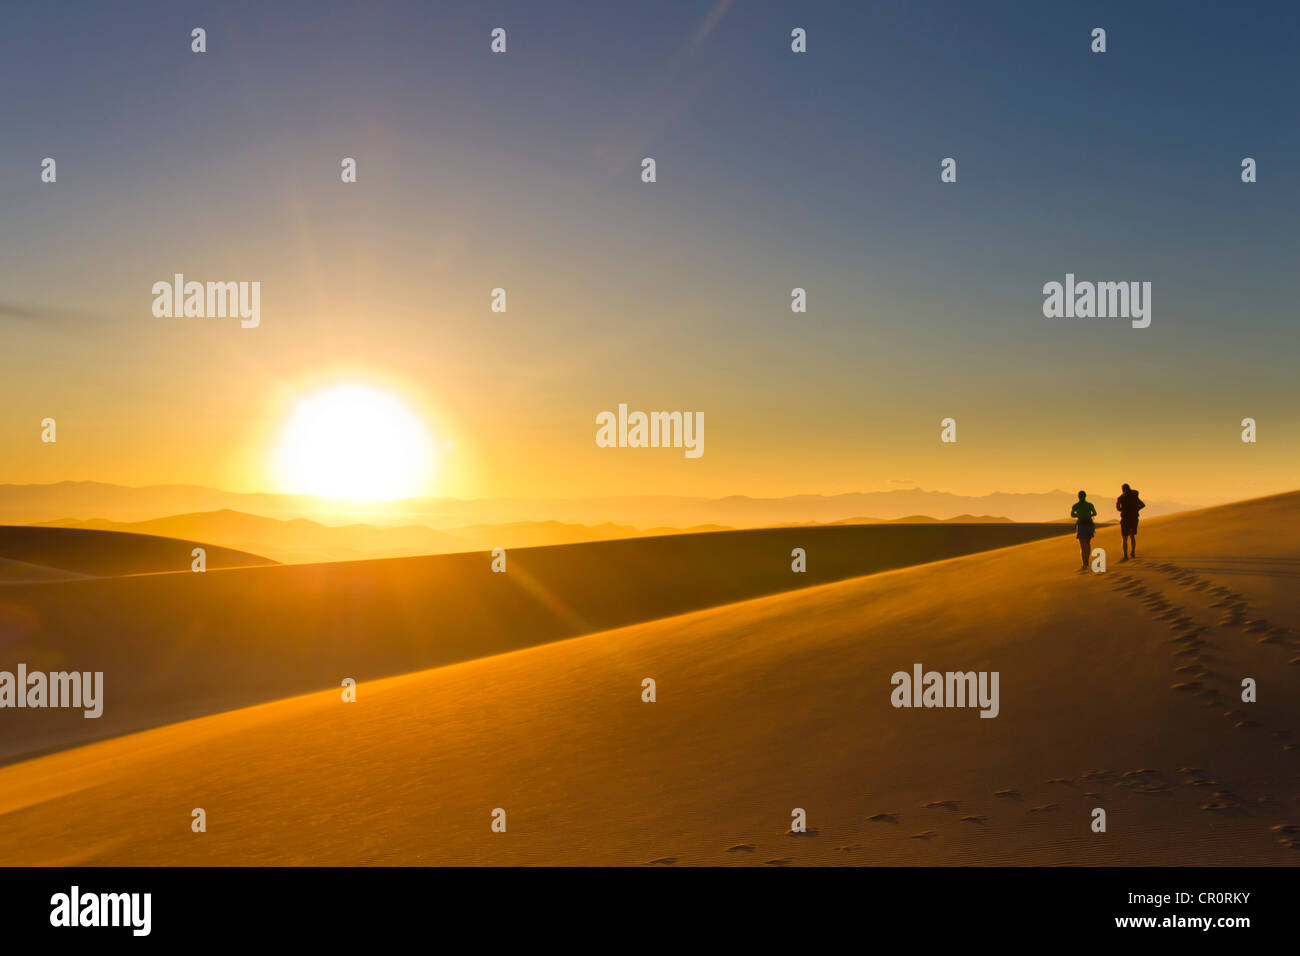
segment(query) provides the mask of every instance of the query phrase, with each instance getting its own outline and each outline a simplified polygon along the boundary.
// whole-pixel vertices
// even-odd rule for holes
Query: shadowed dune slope
[[[0,595],[0,669],[103,671],[107,698],[102,718],[86,720],[75,710],[1,710],[0,763],[45,750],[338,685],[344,677],[365,680],[451,663],[736,600],[1060,533],[1059,527],[1033,525],[784,529],[650,538],[508,551],[506,573],[492,573],[490,556],[478,553],[300,566],[284,566],[8,587]],[[808,550],[808,573],[792,574],[790,552],[797,545]]]
[[[1106,574],[1079,573],[1073,539],[1050,540],[758,599],[357,686],[358,702],[346,704],[331,690],[126,736],[0,769],[0,863],[419,863],[718,864],[882,863],[1285,864],[1300,861],[1296,749],[1300,624],[1300,494],[1290,494],[1143,524],[1141,560],[1120,565],[1116,528],[1098,535],[1112,562]],[[1001,713],[991,720],[962,708],[896,709],[890,705],[891,675],[918,662],[927,669],[999,671]],[[807,810],[808,834],[786,833],[795,807]],[[1258,681],[1259,703],[1240,702],[1241,679]],[[492,809],[506,809],[507,833],[490,832]],[[189,829],[195,806],[207,811],[207,833]],[[657,680],[657,703],[640,699],[645,677]],[[1091,830],[1094,807],[1107,812],[1106,833]]]
[[[258,555],[194,541],[149,535],[90,529],[22,526],[0,526],[0,560],[36,566],[27,578],[16,572],[0,580],[53,580],[60,576],[49,574],[50,570],[65,572],[65,577],[87,576],[100,577],[190,571],[194,547],[203,547],[206,552],[206,566],[210,570],[275,564]]]

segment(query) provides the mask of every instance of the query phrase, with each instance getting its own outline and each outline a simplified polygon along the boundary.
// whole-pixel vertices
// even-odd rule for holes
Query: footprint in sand
[[[938,835],[937,832],[932,830],[928,830],[910,835],[912,839],[928,840]]]
[[[982,815],[968,815],[961,818],[962,822],[970,822],[981,826],[987,824],[989,818]]]
[[[856,844],[847,846],[837,847],[836,849],[843,852],[851,852],[863,849],[863,845]]]
[[[788,865],[793,862],[793,858],[782,858],[778,859],[775,859],[764,861],[765,865],[784,866]]]
[[[1021,795],[1019,791],[1011,788],[1007,788],[1001,790],[995,791],[993,795],[997,797],[1019,800],[1021,799]]]
[[[667,866],[675,864],[678,858],[674,857],[664,857],[649,861],[648,861],[646,865],[663,865]]]
[[[955,811],[958,809],[958,803],[954,800],[947,799],[945,800],[932,801],[923,805],[924,808],[940,808]]]
[[[1234,724],[1234,729],[1247,729],[1256,728],[1260,726],[1259,722],[1249,719],[1238,721]]]
[[[1231,811],[1237,809],[1234,805],[1224,801],[1218,800],[1214,800],[1201,805],[1200,809],[1204,811],[1215,812],[1222,812]]]
[[[1043,805],[1029,808],[1029,813],[1038,813],[1058,811],[1061,809],[1060,804],[1050,803]]]
[[[899,821],[896,813],[890,813],[882,812],[871,815],[866,819],[870,822],[884,822],[897,824]]]
[[[744,852],[753,853],[756,849],[756,845],[745,843],[740,843],[727,848],[726,852],[730,853],[735,852]]]
[[[1046,783],[1051,784],[1059,784],[1069,786],[1074,786],[1072,779],[1061,777],[1055,777],[1047,779]]]
[[[813,837],[818,836],[820,831],[814,828],[810,828],[802,831],[787,830],[786,835],[794,837]]]
[[[1171,685],[1171,689],[1182,691],[1200,691],[1204,686],[1200,681],[1177,682]]]

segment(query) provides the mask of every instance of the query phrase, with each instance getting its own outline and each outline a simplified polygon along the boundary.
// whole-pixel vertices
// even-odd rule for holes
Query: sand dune
[[[0,584],[21,583],[32,583],[86,579],[88,575],[0,557]]]
[[[498,547],[519,548],[649,536],[729,530],[719,526],[641,529],[610,523],[587,525],[553,522],[527,522],[459,527],[444,531],[422,525],[324,524],[303,518],[285,520],[227,510],[176,515],[135,522],[118,522],[101,519],[62,519],[41,524],[53,527],[97,529],[210,542],[230,548],[265,556],[281,563],[314,563],[490,550]]]
[[[1297,863],[1293,826],[1300,823],[1299,752],[1293,743],[1300,690],[1300,593],[1300,493],[1144,523],[1141,561],[1119,566],[1117,530],[1100,533],[1113,565],[1105,575],[1079,574],[1073,540],[1049,540],[767,597],[360,685],[355,705],[327,691],[126,736],[0,769],[0,861],[7,863],[463,863],[682,864],[931,863],[1098,864]],[[1000,715],[986,720],[970,709],[894,709],[889,675],[916,662],[937,670],[997,670],[1001,676]],[[1259,681],[1259,703],[1239,702],[1241,677]],[[809,834],[787,833],[795,807],[807,810]],[[658,702],[641,702],[642,678],[658,681]],[[1090,831],[1092,808],[1107,810],[1108,832]],[[194,807],[207,811],[208,833],[189,830]],[[506,809],[507,833],[490,832],[490,813]]]
[[[103,670],[109,699],[102,718],[87,721],[74,711],[0,711],[7,731],[0,739],[0,763],[32,753],[337,685],[344,676],[367,680],[464,660],[764,594],[1061,533],[1057,527],[1002,525],[793,529],[663,537],[508,551],[506,574],[493,574],[487,553],[329,564],[266,567],[7,587],[0,597],[0,668]],[[808,549],[808,572],[792,574],[789,555],[796,545]]]
[[[303,518],[285,520],[225,510],[173,515],[135,522],[65,519],[44,524],[57,527],[102,529],[128,533],[207,541],[230,548],[262,555],[281,563],[300,563],[405,556],[472,550],[466,540],[423,526],[378,526],[361,524],[329,526]]]
[[[0,581],[36,581],[190,571],[193,547],[205,548],[208,569],[217,569],[266,565],[275,563],[259,555],[217,546],[198,541],[103,530],[23,526],[0,526],[0,559],[8,563],[8,573],[0,573]],[[31,566],[24,574],[20,565]]]

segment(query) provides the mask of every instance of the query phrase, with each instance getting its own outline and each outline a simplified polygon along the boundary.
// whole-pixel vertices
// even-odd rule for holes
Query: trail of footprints
[[[1200,623],[1187,608],[1172,603],[1162,591],[1129,574],[1114,574],[1111,588],[1138,602],[1151,617],[1172,633],[1169,639],[1174,678],[1171,691],[1201,699],[1207,707],[1222,707],[1227,728],[1234,730],[1261,730],[1260,722],[1231,702],[1238,699],[1237,677],[1216,672],[1211,666],[1221,661],[1211,635],[1230,641],[1237,631],[1262,646],[1271,645],[1291,653],[1289,665],[1300,665],[1300,637],[1289,628],[1250,616],[1248,598],[1230,589],[1170,563],[1140,565],[1165,577],[1178,586],[1214,599],[1208,607],[1220,614],[1215,624]],[[1104,788],[1155,797],[1169,797],[1181,786],[1196,792],[1202,812],[1230,815],[1246,814],[1263,809],[1277,811],[1282,806],[1267,796],[1251,798],[1238,793],[1201,768],[1182,765],[1169,774],[1149,767],[1122,771],[1091,769],[1074,778],[1053,776],[1043,783],[1085,801],[1102,799]],[[915,818],[926,828],[910,834],[910,838],[926,843],[941,836],[936,827],[944,820],[968,827],[989,828],[994,822],[990,815],[966,811],[962,801],[939,798],[917,807]],[[1300,851],[1300,823],[1277,823],[1270,827],[1281,847]],[[866,817],[867,823],[899,826],[914,816],[897,810],[884,810]],[[1025,802],[1021,790],[1006,788],[991,793],[991,799],[1014,806]],[[1019,808],[1020,814],[1032,816],[1062,811],[1062,803],[1048,802]],[[1271,732],[1283,751],[1300,754],[1289,730],[1279,728]],[[754,854],[758,848],[750,842],[730,846],[724,852]],[[783,866],[796,862],[791,856],[763,860],[766,865]],[[835,847],[847,855],[867,848],[861,843]],[[816,829],[803,832],[786,831],[788,837],[808,838],[820,835]],[[649,863],[670,866],[677,858],[665,857]],[[1230,697],[1215,686],[1216,682],[1228,687]]]
[[[1173,691],[1198,697],[1209,707],[1221,707],[1225,718],[1233,729],[1246,730],[1260,728],[1260,723],[1247,713],[1228,704],[1238,699],[1240,676],[1221,674],[1211,666],[1223,659],[1215,653],[1220,647],[1208,638],[1220,635],[1230,641],[1238,630],[1259,645],[1271,645],[1293,652],[1288,664],[1300,666],[1300,638],[1287,627],[1249,616],[1249,602],[1243,595],[1175,565],[1164,563],[1146,566],[1181,586],[1214,599],[1208,609],[1220,611],[1218,620],[1213,624],[1200,623],[1183,607],[1172,604],[1161,590],[1142,583],[1137,577],[1117,573],[1110,584],[1113,589],[1139,602],[1155,621],[1163,623],[1173,632],[1170,641],[1175,681],[1170,686]],[[1295,751],[1289,729],[1278,729],[1271,732],[1283,751]],[[1227,696],[1216,684],[1228,687]]]
[[[1200,623],[1186,608],[1172,603],[1162,590],[1131,575],[1117,573],[1111,581],[1112,589],[1137,601],[1154,620],[1165,624],[1172,634],[1169,639],[1175,680],[1169,688],[1176,693],[1200,698],[1206,706],[1220,708],[1228,728],[1243,731],[1259,730],[1263,725],[1239,704],[1241,675],[1224,675],[1212,668],[1223,659],[1216,653],[1221,647],[1209,638],[1223,639],[1225,648],[1240,635],[1254,638],[1255,645],[1271,645],[1291,651],[1290,665],[1300,665],[1300,639],[1290,628],[1250,616],[1248,599],[1239,593],[1172,563],[1140,564],[1176,585],[1211,599],[1207,610],[1220,614],[1213,624]],[[1250,801],[1196,768],[1184,767],[1177,770],[1187,786],[1209,791],[1209,796],[1201,805],[1201,811],[1216,813],[1247,813],[1251,807],[1273,803],[1266,796]],[[1279,845],[1300,850],[1300,824],[1275,824]],[[1283,751],[1296,753],[1290,729],[1280,728],[1270,732]],[[1159,785],[1141,792],[1161,792]]]
[[[1085,771],[1076,778],[1053,777],[1044,781],[1044,786],[1060,788],[1064,799],[1074,798],[1085,807],[1105,798],[1107,789],[1157,797],[1173,797],[1180,786],[1195,791],[1203,812],[1230,815],[1250,815],[1252,811],[1281,809],[1278,802],[1266,797],[1250,799],[1236,792],[1200,767],[1180,766],[1170,773],[1151,768],[1138,768],[1125,771],[1094,769]],[[883,811],[867,816],[865,822],[901,826],[904,819],[917,821],[928,828],[909,834],[911,839],[927,843],[940,837],[940,831],[929,827],[941,825],[943,821],[990,829],[994,819],[987,814],[967,813],[966,801],[939,799],[922,804],[913,814],[895,810]],[[1280,847],[1300,851],[1300,823],[1284,823],[1271,826]],[[1023,808],[1020,812],[1026,815],[1058,813],[1064,809],[1063,803],[1050,802]],[[1021,790],[1006,788],[989,794],[990,800],[1018,803],[1024,800]],[[727,853],[755,854],[758,848],[754,843],[739,843],[725,849]],[[867,845],[855,843],[834,847],[841,853],[850,854],[867,849]],[[796,862],[792,856],[763,860],[765,865],[786,866]],[[809,838],[821,835],[817,829],[804,832],[785,831],[787,837]],[[668,857],[650,861],[651,865],[671,865],[677,858]]]

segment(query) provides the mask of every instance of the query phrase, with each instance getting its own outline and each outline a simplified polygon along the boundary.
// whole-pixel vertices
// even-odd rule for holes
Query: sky
[[[771,496],[924,487],[965,494],[1137,485],[1148,496],[1207,504],[1294,488],[1300,436],[1295,380],[1300,124],[1299,17],[1289,4],[1079,3],[481,2],[457,3],[49,3],[7,10],[0,60],[0,482],[192,483],[238,491],[280,491],[271,463],[280,433],[304,399],[334,383],[374,385],[404,402],[433,433],[439,461],[422,494],[471,498],[654,494]],[[151,287],[180,271],[189,279],[262,282],[260,326],[225,319],[155,317]],[[1114,319],[1043,317],[1043,285],[1073,272],[1080,280],[1152,282],[1151,327]],[[704,413],[705,453],[596,446],[596,415],[619,407]],[[341,158],[357,159],[357,183],[340,182]],[[492,28],[507,30],[507,53],[490,53]],[[1107,29],[1107,53],[1090,52],[1092,28]],[[1258,182],[1241,182],[1242,157],[1258,161]],[[807,313],[791,313],[792,288],[807,289]],[[957,183],[939,181],[943,158],[957,159]],[[57,183],[40,181],[42,158],[57,159]],[[190,52],[193,27],[207,30],[207,53]],[[1258,442],[1241,442],[1242,418],[1258,422]],[[956,419],[957,442],[940,442],[940,421]],[[790,51],[793,28],[807,30],[807,53]],[[43,418],[57,420],[57,443],[41,442]],[[642,158],[656,159],[657,182],[641,182]],[[507,289],[507,312],[489,310],[495,287]]]

